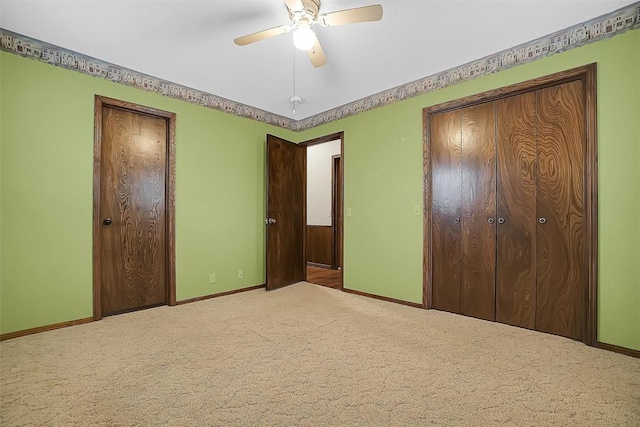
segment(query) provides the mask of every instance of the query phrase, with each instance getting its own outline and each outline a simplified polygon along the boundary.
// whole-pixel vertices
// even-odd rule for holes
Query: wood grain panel
[[[596,63],[590,64],[562,71],[511,85],[498,88],[488,91],[449,101],[433,106],[424,108],[422,112],[426,112],[430,115],[438,114],[444,111],[450,111],[500,99],[538,90],[542,88],[556,85],[571,81],[577,81],[580,79],[592,79],[595,75]]]
[[[504,219],[504,223],[498,225],[497,241],[496,320],[500,322],[531,329],[535,329],[536,285],[536,253],[535,248],[536,212],[536,155],[535,134],[536,130],[535,93],[531,92],[496,101],[496,112],[498,171],[497,185],[498,203],[497,216]]]
[[[503,115],[510,120],[512,111],[507,99],[565,84],[580,85],[584,91],[584,151],[582,164],[579,158],[572,159],[571,167],[583,167],[582,173],[585,180],[583,204],[584,210],[584,264],[585,284],[583,305],[585,329],[581,340],[592,347],[597,344],[598,244],[597,127],[596,76],[597,65],[594,63],[561,72],[429,107],[423,108],[423,164],[424,200],[423,307],[434,308],[434,244],[432,222],[434,212],[432,207],[434,174],[431,148],[433,139],[432,118],[445,112],[465,108],[487,102],[502,102]],[[501,262],[515,267],[520,263],[524,269],[513,281],[505,280],[501,286],[501,275],[497,273],[497,285],[505,289],[504,294],[497,288],[496,312],[497,320],[535,328],[537,311],[535,302],[530,299],[526,306],[514,306],[514,301],[528,301],[521,296],[527,293],[536,297],[537,285],[531,283],[531,279],[536,277],[536,268],[538,216],[534,214],[532,223],[525,221],[528,225],[520,234],[508,233],[509,227],[513,222],[506,221],[498,230],[498,250],[497,259],[498,269]],[[531,206],[532,200],[538,208],[534,193],[537,189],[537,163],[530,160],[537,157],[537,151],[521,150],[519,155],[507,146],[498,146],[498,164],[502,157],[512,157],[512,161],[517,165],[513,171],[525,171],[511,179],[498,167],[498,189],[511,194],[510,199],[518,200],[520,205],[530,205],[525,209],[521,209],[521,213],[532,212]],[[502,211],[508,213],[506,202],[508,194],[498,194],[498,210],[502,199]],[[529,289],[517,289],[520,280],[528,283]],[[555,118],[561,122],[568,119],[561,114]],[[523,132],[517,129],[504,129],[509,132]],[[519,127],[527,127],[520,117]],[[571,218],[567,218],[568,223],[576,222]],[[506,185],[500,188],[502,178]],[[519,294],[512,293],[515,288]],[[533,116],[537,113],[534,107]]]
[[[103,111],[101,183],[101,218],[111,218],[112,224],[101,226],[101,254],[102,314],[107,315],[167,303],[165,197],[167,133],[167,123],[165,119],[105,106]]]
[[[496,228],[495,217],[496,206],[495,119],[494,103],[487,103],[461,110],[462,136],[462,147],[461,151],[462,167],[462,266],[461,289],[461,313],[478,318],[489,320],[495,320],[495,274]]]
[[[306,257],[306,261],[321,264],[332,266],[333,240],[333,228],[330,226],[307,225]]]
[[[461,212],[461,129],[460,114],[457,110],[436,115],[431,118],[431,146],[432,186],[432,266],[433,308],[456,313],[460,313],[461,305],[461,226],[460,222]]]
[[[591,346],[597,345],[597,325],[598,289],[597,285],[598,267],[598,192],[597,155],[598,150],[597,137],[597,64],[593,63],[584,67],[583,77],[585,96],[585,126],[586,130],[585,169],[585,233],[586,257],[585,261],[587,265],[586,276],[586,281],[585,310],[586,322],[583,342]]]
[[[316,284],[327,287],[338,289],[341,287],[341,270],[317,267],[308,265],[307,268],[307,274],[306,281],[310,283]]]
[[[269,218],[273,218],[277,222],[267,225],[267,274],[266,289],[271,290],[304,280],[306,271],[305,252],[306,212],[306,146],[298,145],[271,135],[267,135],[267,214]]]
[[[433,112],[430,110],[437,107],[427,107],[422,110],[423,122],[423,203],[424,207],[423,212],[423,235],[422,280],[423,284],[422,289],[422,307],[426,309],[433,309],[433,293],[432,260],[433,258],[432,247],[432,185],[431,143],[432,139],[431,133]]]
[[[333,267],[335,269],[341,267],[342,261],[343,232],[342,199],[342,164],[341,155],[332,156],[332,207],[333,241],[332,269]]]
[[[585,132],[584,91],[582,81],[575,81],[537,91],[538,136],[537,140],[538,170],[538,197],[537,210],[539,218],[544,218],[546,222],[537,226],[537,267],[538,271],[536,324],[538,330],[581,340],[583,336],[585,323],[584,309],[585,283],[584,200],[584,154]]]

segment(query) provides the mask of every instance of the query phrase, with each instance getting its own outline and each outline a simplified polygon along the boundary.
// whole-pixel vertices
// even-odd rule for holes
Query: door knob
[[[542,217],[539,219],[539,223],[541,224],[545,224],[547,220],[545,219],[547,218]]]
[[[461,222],[460,221],[460,218],[455,218],[454,222],[457,223]]]
[[[268,222],[269,224],[273,224],[276,223],[276,219],[272,218],[268,218]]]
[[[488,221],[489,224],[493,224],[495,221],[495,219],[493,218],[489,218]]]
[[[505,219],[503,218],[499,218],[498,221],[499,224],[501,224],[505,223]]]
[[[113,222],[112,221],[110,218],[106,218],[103,220],[103,224],[108,226],[109,225]]]

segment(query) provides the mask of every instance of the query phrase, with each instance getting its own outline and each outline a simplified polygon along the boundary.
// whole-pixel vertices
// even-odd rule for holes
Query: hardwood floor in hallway
[[[340,289],[341,279],[341,270],[335,270],[307,265],[307,282],[333,288]]]

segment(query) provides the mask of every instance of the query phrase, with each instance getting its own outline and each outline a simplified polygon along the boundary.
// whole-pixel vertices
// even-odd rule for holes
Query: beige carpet
[[[273,292],[255,291],[171,308],[163,307],[104,319],[98,322],[2,342],[0,346],[1,364],[1,425],[110,426],[294,426],[531,425],[640,426],[640,360],[589,347],[567,339],[441,312],[421,310],[344,293],[336,290],[303,283]]]

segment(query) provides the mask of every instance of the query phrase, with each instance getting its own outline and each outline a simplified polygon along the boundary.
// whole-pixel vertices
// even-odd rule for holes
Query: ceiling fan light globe
[[[307,51],[311,49],[315,45],[316,39],[316,35],[313,31],[309,26],[300,26],[293,34],[293,40],[294,46],[300,50]]]

